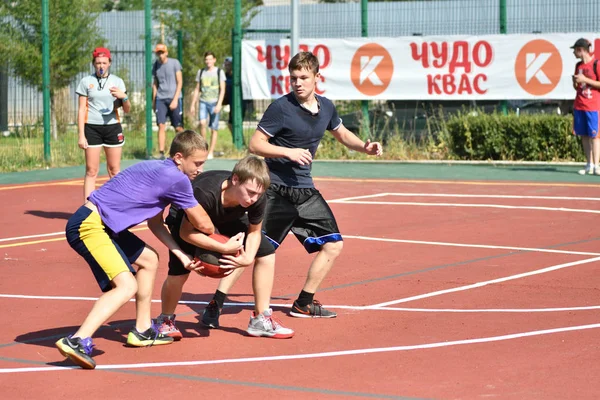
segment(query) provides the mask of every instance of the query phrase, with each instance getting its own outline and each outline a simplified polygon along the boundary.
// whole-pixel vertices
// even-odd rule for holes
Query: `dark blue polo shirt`
[[[270,103],[257,128],[270,137],[269,142],[274,145],[289,148],[297,148],[308,149],[314,158],[319,144],[323,137],[326,130],[335,130],[339,128],[342,122],[333,103],[325,97],[315,95],[319,105],[319,113],[312,113],[298,103],[294,94],[290,93]],[[300,165],[285,158],[267,158],[266,162],[269,168],[272,183],[290,187],[307,188],[314,187],[311,172],[312,164],[306,165]]]

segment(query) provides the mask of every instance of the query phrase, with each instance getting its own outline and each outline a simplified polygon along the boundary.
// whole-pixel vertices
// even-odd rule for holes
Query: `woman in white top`
[[[104,146],[109,177],[116,175],[120,170],[120,164],[124,137],[117,109],[122,106],[124,112],[129,112],[131,104],[128,99],[125,86],[123,80],[109,72],[112,59],[109,49],[99,47],[93,51],[93,64],[95,72],[81,80],[76,92],[79,96],[78,125],[79,138],[78,143],[79,147],[85,151],[86,169],[84,180],[84,201],[86,201],[91,192],[95,189],[96,180],[99,170],[101,150]]]

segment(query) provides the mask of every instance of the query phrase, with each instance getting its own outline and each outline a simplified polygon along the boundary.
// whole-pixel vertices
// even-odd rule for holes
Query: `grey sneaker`
[[[272,313],[272,309],[269,309],[258,315],[253,312],[249,322],[247,332],[250,336],[259,337],[266,337],[280,339],[285,339],[293,337],[294,331],[283,326],[280,321],[273,317]]]
[[[335,312],[325,309],[322,305],[318,300],[313,300],[313,303],[303,307],[299,306],[297,302],[295,301],[291,309],[290,314],[291,316],[301,318],[334,318],[338,315]]]

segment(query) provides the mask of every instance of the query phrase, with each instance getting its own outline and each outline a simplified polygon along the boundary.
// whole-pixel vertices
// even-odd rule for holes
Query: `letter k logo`
[[[356,52],[353,57],[351,65],[351,79],[355,87],[363,94],[367,96],[375,96],[384,92],[389,85],[392,79],[394,70],[393,61],[387,49],[376,43],[370,43],[360,47]]]
[[[379,78],[375,70],[384,58],[383,56],[376,56],[372,57],[366,56],[361,56],[360,59],[361,66],[360,79],[361,86],[365,80],[369,79],[373,85],[382,86],[383,82]]]
[[[553,91],[560,81],[562,75],[563,63],[560,53],[553,43],[542,39],[537,39],[527,43],[522,47],[517,56],[515,62],[515,75],[518,82],[522,89],[529,94],[535,96],[543,96]]]
[[[542,53],[538,54],[532,53],[526,53],[526,62],[527,66],[526,73],[526,83],[529,83],[534,76],[541,84],[553,84],[542,69],[545,64],[550,58],[552,55],[552,53]]]

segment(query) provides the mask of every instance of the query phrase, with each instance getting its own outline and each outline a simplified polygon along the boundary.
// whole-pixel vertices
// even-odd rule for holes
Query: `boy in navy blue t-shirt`
[[[267,192],[267,211],[262,228],[277,248],[291,230],[309,253],[317,252],[310,267],[303,289],[293,304],[290,315],[303,318],[336,318],[336,313],[322,307],[321,303],[314,299],[314,295],[342,250],[342,238],[334,216],[328,205],[314,185],[311,174],[311,162],[327,129],[340,142],[350,149],[379,157],[382,153],[382,144],[375,142],[364,142],[343,126],[334,105],[330,100],[315,93],[316,85],[320,79],[318,58],[310,52],[300,52],[290,60],[289,67],[292,92],[276,100],[268,107],[249,144],[250,151],[265,158],[270,170],[271,184]],[[226,277],[220,283],[215,298],[227,293],[233,282],[233,277]],[[210,311],[218,315],[218,309]]]

